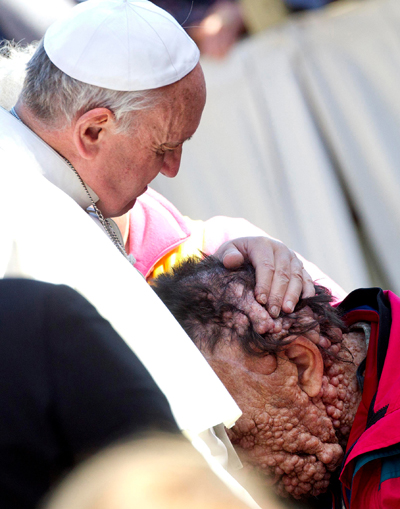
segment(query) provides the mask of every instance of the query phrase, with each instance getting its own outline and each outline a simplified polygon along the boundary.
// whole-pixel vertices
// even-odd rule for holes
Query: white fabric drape
[[[0,110],[0,212],[3,222],[0,246],[0,277],[26,277],[57,284],[67,284],[87,298],[112,325],[143,363],[166,396],[179,426],[194,435],[223,422],[230,428],[241,414],[239,408],[196,347],[142,277],[120,253],[80,205],[86,206],[90,203],[78,181],[61,157],[23,124],[4,110]]]

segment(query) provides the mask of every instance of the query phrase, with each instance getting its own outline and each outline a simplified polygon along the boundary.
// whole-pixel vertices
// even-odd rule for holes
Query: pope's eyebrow
[[[186,139],[182,141],[178,142],[167,142],[163,143],[160,145],[161,147],[170,148],[177,148],[184,143],[192,138],[192,136],[191,136]]]

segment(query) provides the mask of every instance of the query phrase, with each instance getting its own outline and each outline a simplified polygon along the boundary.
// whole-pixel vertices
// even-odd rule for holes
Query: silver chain
[[[103,214],[96,205],[86,185],[76,170],[71,163],[67,159],[63,157],[63,158],[73,172],[74,172],[81,184],[91,202],[94,211],[105,231],[112,242],[117,248],[120,252],[129,262],[133,264],[135,260],[133,256],[127,254],[125,249],[118,236],[115,232],[108,219],[104,218]],[[10,113],[21,122],[23,122],[13,107],[12,106]]]
[[[86,185],[82,179],[79,174],[70,162],[65,158],[64,159],[65,161],[77,177],[90,200],[91,201],[91,205],[95,213],[104,229],[112,242],[117,248],[124,257],[132,264],[132,258],[127,254],[125,249],[118,236],[115,232],[108,219],[104,218],[103,214],[96,205]]]

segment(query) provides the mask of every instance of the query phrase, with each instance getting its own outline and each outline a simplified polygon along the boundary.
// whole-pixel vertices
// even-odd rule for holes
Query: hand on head
[[[215,254],[224,264],[228,268],[238,268],[245,260],[249,260],[255,268],[256,274],[256,285],[254,291],[257,301],[261,304],[266,306],[271,318],[277,318],[282,308],[287,314],[292,312],[300,297],[310,297],[315,295],[314,285],[310,276],[304,269],[302,263],[292,251],[279,241],[268,237],[246,237],[224,243]],[[272,322],[268,321],[269,326],[262,333],[273,327]]]

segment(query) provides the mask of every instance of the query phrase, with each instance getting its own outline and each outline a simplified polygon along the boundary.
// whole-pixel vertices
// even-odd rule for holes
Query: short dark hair
[[[262,356],[278,352],[295,338],[285,341],[285,337],[301,335],[319,326],[320,335],[327,337],[332,344],[341,340],[334,329],[338,328],[345,333],[346,329],[337,310],[330,305],[333,299],[331,294],[324,286],[315,285],[316,296],[308,298],[300,299],[293,313],[289,315],[281,311],[280,317],[288,316],[295,319],[284,337],[268,333],[260,335],[255,331],[248,316],[243,310],[243,301],[230,288],[232,284],[242,284],[246,292],[255,290],[255,270],[251,264],[247,263],[235,270],[227,270],[221,261],[211,255],[202,259],[195,257],[188,258],[169,273],[164,273],[153,281],[153,289],[165,304],[197,346],[201,349],[206,348],[212,352],[225,331],[229,328],[230,338],[238,341],[244,351],[252,355]],[[311,307],[315,320],[305,324],[298,312],[307,306]],[[239,333],[234,316],[247,315],[248,325],[244,332],[242,326]]]

